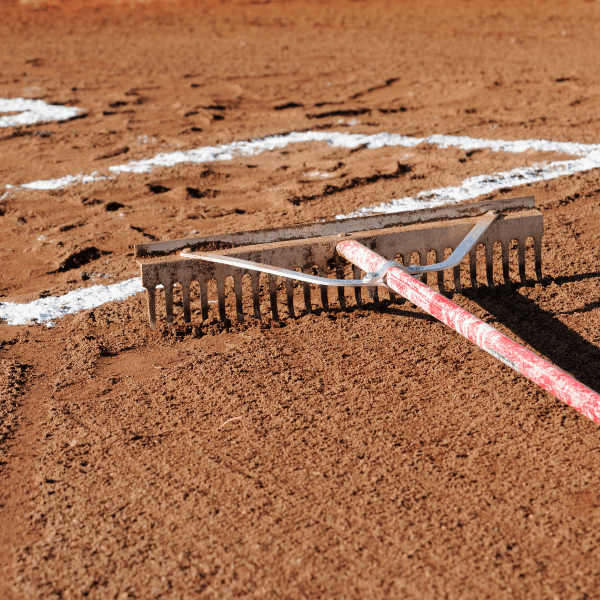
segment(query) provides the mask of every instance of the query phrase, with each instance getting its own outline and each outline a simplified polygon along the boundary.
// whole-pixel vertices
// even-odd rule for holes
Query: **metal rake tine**
[[[374,305],[377,307],[380,305],[380,300],[379,291],[377,287],[372,288],[368,288],[369,296],[372,300]],[[379,252],[379,248],[377,242],[375,242],[371,245],[371,249],[375,252]]]
[[[418,250],[419,258],[420,265],[427,265],[427,251],[425,250]],[[426,284],[427,284],[428,273],[424,272],[421,277],[421,281]]]
[[[311,291],[310,284],[306,282],[303,282],[303,295],[305,307],[306,312],[310,314],[313,312],[312,310]],[[307,267],[303,269],[303,273],[312,274],[312,267]]]
[[[526,239],[518,239],[518,264],[520,280],[522,285],[526,287],[526,273],[525,268],[526,246]]]
[[[192,323],[192,310],[190,296],[190,287],[191,281],[183,275],[179,278],[179,282],[181,285],[181,303],[183,307],[183,319],[184,323]]]
[[[254,271],[251,272],[252,294],[253,304],[254,316],[257,320],[261,320],[260,305],[259,280],[259,272]]]
[[[182,290],[182,301],[184,316],[184,322],[187,324],[191,323],[191,312],[190,289],[190,281],[185,281],[185,280],[181,282]]]
[[[323,285],[319,285],[319,293],[321,306],[324,311],[329,311],[328,293],[327,286]],[[323,259],[316,267],[317,271],[317,275],[324,278],[329,278],[329,273],[326,259]]]
[[[287,302],[288,314],[290,318],[295,318],[294,301],[294,280],[286,278],[286,288]]]
[[[460,265],[457,265],[457,266],[453,268],[453,275],[455,291],[459,293],[462,293],[462,287],[460,279],[461,269],[460,270]]]
[[[335,264],[336,278],[340,279],[344,279],[344,266],[341,258],[336,252],[334,256]],[[346,308],[345,289],[341,287],[337,288],[338,297],[338,301],[341,309],[345,310]]]
[[[219,313],[219,317],[222,322],[226,321],[225,291],[225,277],[219,275],[216,279],[217,285],[218,307]]]
[[[318,287],[320,290],[321,304],[324,311],[329,311],[328,292],[328,287],[322,285]],[[328,273],[327,274],[327,269],[319,268],[319,275],[324,276],[322,277],[327,277]]]
[[[374,305],[377,306],[380,304],[379,292],[377,287],[371,289],[371,294]]]
[[[504,280],[504,288],[510,292],[511,288],[510,277],[510,266],[509,262],[510,258],[510,240],[505,240],[501,242],[502,246],[502,276]]]
[[[494,289],[493,270],[493,242],[488,240],[485,245],[485,251],[486,273],[488,286],[490,289]]]
[[[149,318],[150,326],[152,330],[156,330],[156,287],[147,287],[147,294],[148,314]]]
[[[269,290],[271,309],[272,315],[274,320],[277,321],[279,320],[278,310],[277,303],[277,287],[276,276],[272,274],[268,274]]]
[[[171,277],[170,273],[165,273],[161,279],[162,284],[164,289],[164,293],[166,314],[167,326],[173,326],[173,288],[174,282]]]
[[[173,286],[174,285],[170,284],[164,287],[165,302],[166,312],[166,319],[169,326],[174,326],[173,301]]]
[[[469,271],[472,289],[476,291],[478,290],[477,273],[477,245],[469,252]]]
[[[237,318],[238,322],[244,322],[243,299],[243,291],[242,286],[243,274],[240,275],[234,278],[234,290],[235,294],[236,308]]]
[[[437,271],[437,282],[439,293],[444,294],[445,292],[444,275],[444,271]],[[442,262],[444,259],[445,248],[437,248],[435,250],[436,258],[436,262]]]
[[[198,281],[200,289],[201,312],[202,320],[204,321],[208,319],[208,313],[209,307],[208,300],[207,287],[207,283],[205,279],[201,279],[203,280]]]

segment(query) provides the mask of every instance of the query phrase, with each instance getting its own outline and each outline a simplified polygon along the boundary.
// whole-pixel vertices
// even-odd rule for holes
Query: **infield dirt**
[[[215,314],[189,328],[149,330],[143,295],[57,320],[55,325],[0,326],[0,598],[260,598],[600,598],[600,433],[597,426],[411,305],[364,306],[272,321],[219,324]],[[301,130],[428,135],[437,133],[509,140],[538,138],[596,144],[600,134],[600,2],[431,2],[215,2],[115,5],[0,3],[0,98],[27,97],[81,107],[85,114],[72,121],[0,130],[0,187],[89,172],[158,154]],[[338,149],[314,143],[208,165],[186,164],[53,191],[13,191],[0,202],[0,301],[21,302],[137,275],[133,243],[281,225],[327,217],[492,172],[551,158],[540,154],[510,155],[434,148]],[[534,195],[545,219],[544,285],[451,294],[453,300],[600,392],[600,173],[593,171],[496,193],[493,198]]]

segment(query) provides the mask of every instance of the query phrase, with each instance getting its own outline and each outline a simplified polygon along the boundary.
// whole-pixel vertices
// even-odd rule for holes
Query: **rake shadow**
[[[569,315],[575,312],[587,312],[600,306],[600,302],[594,302],[587,305],[582,310],[553,313],[542,308],[533,301],[519,294],[498,288],[492,291],[483,289],[476,293],[469,294],[469,298],[480,306],[532,347],[535,351],[544,355],[558,366],[595,391],[600,393],[600,348],[587,340],[558,319],[558,315]],[[590,273],[576,276],[550,278],[544,278],[545,282],[554,281],[558,284],[600,277],[600,273]]]
[[[321,308],[314,308],[311,313],[316,316],[329,316],[336,317],[341,314],[347,314],[359,311],[378,313],[383,313],[427,321],[436,322],[436,318],[415,308],[400,308],[403,304],[412,306],[407,300],[406,303],[394,303],[384,300],[377,304],[370,300],[359,306],[353,305],[348,306],[344,309],[337,307],[330,307],[328,311]],[[296,315],[295,319],[307,316],[307,311],[301,311]],[[285,316],[283,320],[289,319],[289,317]]]

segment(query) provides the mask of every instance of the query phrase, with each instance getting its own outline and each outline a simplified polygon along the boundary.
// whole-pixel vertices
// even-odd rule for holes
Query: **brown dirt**
[[[0,325],[0,597],[7,598],[193,598],[198,597],[597,598],[600,585],[600,448],[598,427],[409,304],[381,306],[224,326],[213,317],[188,329],[149,331],[142,296],[61,319],[55,327]],[[171,151],[307,129],[428,135],[434,133],[513,139],[542,138],[593,143],[600,133],[599,6],[597,2],[268,2],[200,2],[189,4],[14,3],[0,2],[0,97],[32,97],[85,108],[83,119],[0,131],[0,186],[107,169],[110,165]],[[1,202],[0,300],[24,301],[98,282],[84,274],[103,273],[113,282],[137,274],[132,245],[148,241],[273,226],[316,219],[543,158],[419,147],[355,152],[309,144],[232,162],[182,166],[51,192],[16,192]],[[495,198],[534,194],[545,216],[544,285],[453,294],[454,300],[600,391],[600,174],[591,172],[497,193]],[[313,171],[332,173],[325,181],[305,175]]]

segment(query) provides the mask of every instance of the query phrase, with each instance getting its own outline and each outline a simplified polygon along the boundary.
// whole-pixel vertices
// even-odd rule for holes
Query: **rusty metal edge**
[[[510,210],[535,208],[535,200],[533,196],[508,199],[492,200],[474,203],[467,203],[388,214],[381,214],[343,219],[336,219],[314,223],[298,224],[284,227],[237,232],[212,236],[189,238],[134,245],[135,259],[167,256],[175,252],[202,244],[213,243],[229,244],[234,247],[327,236],[386,228],[397,226],[478,216],[490,210],[502,212]]]

